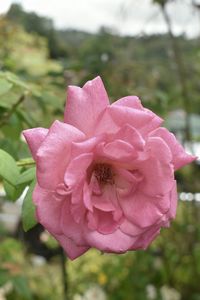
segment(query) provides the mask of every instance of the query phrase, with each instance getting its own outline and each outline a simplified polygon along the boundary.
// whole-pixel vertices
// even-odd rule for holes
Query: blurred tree
[[[50,56],[52,58],[56,58],[60,56],[68,54],[66,50],[65,52],[61,45],[60,47],[59,41],[52,19],[45,17],[43,17],[39,16],[35,13],[30,12],[30,13],[24,11],[21,5],[16,3],[11,5],[6,15],[8,19],[14,22],[23,26],[27,32],[34,32],[38,34],[47,38]]]
[[[191,135],[191,126],[190,122],[191,106],[191,100],[188,88],[188,85],[186,71],[184,63],[182,56],[182,53],[178,44],[177,38],[176,37],[173,32],[172,28],[172,24],[169,16],[166,7],[169,2],[173,2],[176,0],[153,0],[153,3],[155,3],[159,5],[161,9],[161,11],[167,26],[169,35],[171,40],[172,50],[174,55],[174,59],[177,69],[177,73],[181,90],[182,99],[183,103],[183,107],[186,113],[185,116],[185,140],[187,141],[191,141],[192,136]]]

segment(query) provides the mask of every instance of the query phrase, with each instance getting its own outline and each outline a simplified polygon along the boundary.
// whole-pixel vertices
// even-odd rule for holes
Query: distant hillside
[[[12,4],[6,16],[10,21],[21,25],[29,33],[37,34],[47,39],[50,58],[61,60],[63,66],[68,72],[72,72],[81,84],[86,80],[91,78],[97,75],[101,75],[104,79],[105,84],[108,89],[111,99],[128,94],[135,94],[140,95],[149,108],[162,112],[181,107],[182,103],[182,97],[180,90],[179,82],[177,79],[177,72],[170,41],[168,35],[155,35],[138,37],[126,36],[124,37],[113,34],[108,28],[101,28],[97,34],[91,34],[86,32],[70,29],[56,30],[51,19],[43,17],[31,12],[25,12],[20,4]],[[199,96],[200,89],[199,86],[200,67],[199,58],[199,39],[187,40],[183,35],[177,38],[182,55],[182,59],[185,66],[186,74],[188,85],[191,95],[192,108],[194,112],[200,113]]]

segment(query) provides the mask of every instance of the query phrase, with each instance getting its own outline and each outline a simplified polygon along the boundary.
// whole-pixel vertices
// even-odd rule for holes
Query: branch
[[[14,103],[10,110],[4,114],[0,122],[0,127],[2,127],[6,124],[7,124],[9,120],[12,115],[16,110],[19,105],[26,99],[27,93],[28,92],[24,92],[19,98],[16,103]]]

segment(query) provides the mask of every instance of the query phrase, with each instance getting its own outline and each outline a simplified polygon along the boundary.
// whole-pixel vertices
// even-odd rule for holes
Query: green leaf
[[[31,184],[25,197],[23,202],[22,211],[22,219],[23,227],[24,231],[28,231],[29,230],[37,224],[37,221],[35,215],[35,208],[34,204],[32,200],[32,194],[36,183],[35,179]]]
[[[0,78],[0,96],[6,93],[12,88],[13,84],[2,78]]]
[[[27,111],[26,112],[22,110],[18,109],[16,112],[21,121],[22,121],[30,127],[36,127],[37,125],[37,123]]]
[[[18,177],[17,184],[18,185],[31,182],[32,181],[33,181],[36,175],[36,169],[37,168],[33,167],[26,170],[26,171],[19,175],[21,176]]]
[[[16,200],[20,197],[26,186],[26,184],[22,184],[17,186],[14,186],[10,184],[6,181],[3,181],[4,188],[6,193],[7,199],[7,200],[11,200],[15,201]]]
[[[29,90],[29,89],[28,85],[17,76],[14,74],[10,72],[6,72],[4,73],[5,75],[3,76],[6,76],[7,80],[16,85],[25,89]]]
[[[4,125],[1,129],[5,137],[9,138],[13,141],[14,140],[19,140],[21,133],[23,129],[22,124],[20,120],[16,114],[13,114],[9,119],[8,123]]]
[[[15,186],[19,175],[19,169],[14,159],[6,152],[1,149],[0,150],[0,176],[11,184]]]

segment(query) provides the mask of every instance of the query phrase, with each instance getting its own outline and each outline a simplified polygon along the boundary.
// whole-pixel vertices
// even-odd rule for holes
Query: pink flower
[[[86,83],[83,88],[72,86],[68,87],[68,97],[65,112],[64,123],[56,120],[49,129],[39,128],[25,130],[24,134],[36,163],[37,169],[37,183],[33,195],[33,199],[36,206],[38,220],[60,243],[65,250],[70,259],[74,259],[93,247],[105,252],[123,253],[129,250],[145,249],[160,232],[161,227],[168,227],[171,220],[175,217],[177,202],[176,182],[174,178],[174,171],[179,168],[193,161],[194,157],[186,153],[174,136],[167,129],[160,127],[162,120],[152,112],[142,106],[140,100],[135,96],[125,97],[110,105],[108,97],[101,79],[98,77]]]

